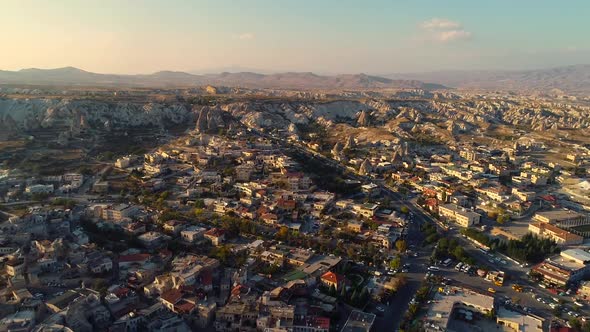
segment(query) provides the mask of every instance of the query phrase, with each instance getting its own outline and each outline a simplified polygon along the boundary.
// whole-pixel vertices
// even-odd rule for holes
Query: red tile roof
[[[175,308],[177,312],[182,313],[189,313],[193,311],[196,306],[195,305],[195,304],[183,300],[182,302],[175,305]]]
[[[324,329],[329,329],[330,327],[330,319],[326,317],[313,317],[310,322],[313,327]]]
[[[168,291],[161,294],[160,298],[170,303],[175,304],[182,299],[182,291],[181,291],[177,289],[173,289]]]
[[[139,253],[141,254],[137,254],[123,255],[119,257],[119,263],[134,262],[146,261],[150,259],[150,254],[144,253]]]
[[[326,281],[329,282],[339,284],[343,282],[345,278],[342,276],[336,273],[329,271],[328,271],[321,276],[321,279]]]
[[[129,294],[130,290],[129,288],[118,288],[114,293],[117,297],[122,298],[120,297],[125,297]]]
[[[221,229],[213,228],[204,233],[206,235],[214,237],[219,237],[224,235],[225,231]]]

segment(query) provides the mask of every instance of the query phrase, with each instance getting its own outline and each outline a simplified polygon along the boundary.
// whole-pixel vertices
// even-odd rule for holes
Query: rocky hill
[[[238,86],[256,88],[295,89],[368,89],[395,88],[412,88],[429,90],[436,89],[445,89],[442,85],[427,83],[415,80],[400,79],[392,79],[362,74],[350,75],[324,76],[311,73],[298,73],[292,72],[266,75],[246,72],[240,73],[228,73],[197,75],[181,72],[163,71],[147,75],[126,75],[98,74],[71,67],[54,69],[28,69],[17,71],[0,71],[0,81],[4,84],[55,85],[110,86],[174,87],[184,87],[210,85],[223,85],[231,87]]]
[[[590,95],[590,65],[576,65],[571,66],[534,70],[508,71],[445,71],[421,73],[391,74],[384,76],[393,79],[413,79],[437,83],[456,88],[513,91],[522,91],[555,92],[551,90],[559,90],[569,94],[577,94]]]
[[[422,133],[446,139],[461,133],[475,134],[495,125],[514,126],[539,131],[584,129],[590,128],[590,107],[518,98],[501,100],[464,98],[439,100],[435,99],[405,100],[373,99],[328,101],[306,100],[263,100],[255,99],[224,103],[213,106],[202,106],[179,102],[163,103],[151,101],[141,102],[121,102],[85,99],[58,98],[0,98],[0,129],[4,134],[23,135],[33,135],[40,130],[51,130],[58,135],[74,136],[84,131],[104,132],[134,128],[151,128],[160,129],[180,125],[202,132],[216,132],[221,128],[227,129],[240,124],[252,128],[269,131],[278,130],[296,135],[306,127],[318,125],[330,130],[351,131],[345,134],[368,132],[375,129],[380,133],[388,133],[400,139],[407,139]]]

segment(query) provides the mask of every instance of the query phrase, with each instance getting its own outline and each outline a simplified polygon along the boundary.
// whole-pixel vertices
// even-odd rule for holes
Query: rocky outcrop
[[[372,171],[372,166],[369,160],[367,159],[365,159],[362,163],[359,168],[359,174],[362,175],[367,175],[371,173]]]
[[[159,128],[192,122],[194,118],[192,111],[182,104],[165,104],[150,102],[143,103],[113,102],[94,100],[48,99],[0,99],[0,128],[12,128],[11,132],[28,133],[40,130],[52,130],[60,134],[62,138],[69,135],[76,135],[85,130],[105,131],[117,129],[136,128],[147,128],[152,127]]]
[[[217,107],[213,108],[209,107],[204,107],[197,111],[197,119],[195,129],[197,133],[212,133],[216,132],[221,128],[227,127],[225,126],[229,124],[224,118],[225,113],[221,109]]]

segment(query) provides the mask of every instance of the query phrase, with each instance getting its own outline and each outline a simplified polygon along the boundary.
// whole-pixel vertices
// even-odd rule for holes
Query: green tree
[[[406,251],[407,249],[407,244],[405,240],[400,239],[396,241],[395,245],[398,252],[402,253]]]
[[[329,289],[329,295],[332,296],[336,296],[337,292],[337,291],[334,285],[331,285]]]
[[[357,306],[359,303],[359,295],[356,289],[352,292],[352,294],[350,299],[350,303],[354,306]]]
[[[339,299],[341,300],[345,300],[346,298],[347,293],[346,291],[346,287],[341,287],[340,293],[339,295]]]
[[[454,248],[453,253],[453,257],[454,255],[456,259],[461,260],[465,258],[465,251],[463,247],[459,246],[458,246]]]
[[[399,256],[395,256],[389,263],[390,268],[395,270],[400,268],[401,264],[401,258]]]

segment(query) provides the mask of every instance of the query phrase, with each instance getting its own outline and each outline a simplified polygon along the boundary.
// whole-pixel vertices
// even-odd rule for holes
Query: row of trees
[[[477,241],[493,250],[501,252],[514,259],[522,262],[537,263],[541,261],[550,255],[559,253],[560,250],[555,241],[545,238],[541,238],[534,234],[528,233],[518,240],[511,239],[507,241],[496,238],[492,239],[485,234],[474,229],[465,228],[461,232],[462,234]]]
[[[439,239],[440,237],[435,226],[434,225],[429,223],[426,223],[422,225],[421,230],[425,236],[424,244],[431,244],[436,243]]]
[[[522,262],[536,263],[540,262],[550,255],[559,253],[560,250],[555,241],[544,238],[540,238],[532,233],[528,233],[519,240],[501,241],[497,239],[494,239],[490,247],[495,250],[497,250],[507,255],[512,258]]]
[[[424,283],[418,290],[416,293],[414,302],[410,304],[404,316],[404,319],[400,325],[400,331],[421,331],[420,327],[417,326],[414,321],[419,311],[421,305],[428,297],[430,290],[430,284]]]
[[[459,245],[458,241],[455,239],[441,238],[438,242],[438,244],[434,254],[435,259],[442,260],[451,257],[459,261],[464,262],[471,265],[475,264],[475,260],[470,256],[466,252],[463,247]]]
[[[327,294],[334,297],[339,298],[337,299],[355,307],[362,308],[366,304],[370,297],[369,290],[365,287],[357,287],[352,289],[347,289],[346,287],[342,287],[339,291],[333,286],[332,286],[327,289]],[[326,291],[326,289],[323,290]]]

